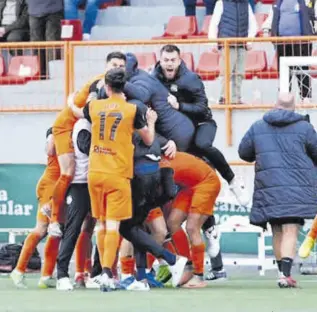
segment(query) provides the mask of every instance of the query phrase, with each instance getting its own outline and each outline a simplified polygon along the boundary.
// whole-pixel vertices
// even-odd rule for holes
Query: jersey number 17
[[[108,114],[105,112],[103,111],[98,114],[100,117],[99,140],[103,140],[105,139],[105,135],[106,119],[112,117],[110,118],[115,118],[113,123],[111,127],[109,138],[110,140],[114,141],[117,129],[123,117],[122,113],[118,112],[112,112]]]

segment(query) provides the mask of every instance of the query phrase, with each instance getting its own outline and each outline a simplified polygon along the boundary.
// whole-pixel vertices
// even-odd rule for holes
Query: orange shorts
[[[41,207],[45,204],[49,202],[52,196],[53,192],[56,182],[55,180],[47,179],[46,180],[44,175],[39,181],[36,188],[36,193],[38,201],[37,221],[45,223],[49,223],[50,222],[47,216],[43,215],[41,212]]]
[[[106,174],[105,173],[89,172],[88,175],[88,185],[91,202],[92,214],[93,217],[102,221],[108,220],[119,221],[129,219],[132,217],[132,203],[130,179]]]
[[[156,219],[160,217],[164,217],[163,213],[160,207],[159,207],[152,209],[149,213],[146,219],[146,222],[149,223],[150,223]]]
[[[202,182],[191,188],[186,188],[180,191],[177,195],[173,202],[172,208],[179,209],[183,211],[187,214],[192,213],[196,213],[204,215],[212,215],[216,199],[220,191],[221,184],[219,179],[215,173],[213,173],[206,179]]]

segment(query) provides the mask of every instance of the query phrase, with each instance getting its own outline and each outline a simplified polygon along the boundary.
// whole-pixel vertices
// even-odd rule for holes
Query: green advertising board
[[[36,185],[44,170],[44,165],[4,164],[0,166],[0,228],[31,228],[35,225],[37,210],[37,203],[35,191]],[[236,253],[253,254],[257,253],[257,234],[233,233],[223,233],[221,239],[221,245],[224,252]],[[232,215],[249,216],[250,209],[234,204],[217,201],[214,211],[217,224],[223,223]],[[7,240],[7,236],[0,235],[0,239]],[[304,228],[301,237],[307,232],[308,228]]]

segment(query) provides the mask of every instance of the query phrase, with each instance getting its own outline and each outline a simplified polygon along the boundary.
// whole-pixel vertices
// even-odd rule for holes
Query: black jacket
[[[24,29],[24,30],[29,28],[28,16],[28,12],[27,5],[25,0],[16,0],[17,4],[16,5],[16,21],[12,23],[12,24],[5,27],[5,32],[7,33],[13,30]],[[2,25],[3,13],[6,4],[6,0],[0,0],[0,25]]]
[[[208,100],[205,91],[204,85],[202,81],[198,75],[188,69],[183,61],[180,66],[178,72],[173,80],[166,80],[162,72],[162,69],[159,62],[156,65],[153,75],[167,88],[169,92],[176,97],[180,105],[179,111],[187,115],[190,119],[196,123],[203,122],[212,119],[212,114],[210,109],[208,106]]]

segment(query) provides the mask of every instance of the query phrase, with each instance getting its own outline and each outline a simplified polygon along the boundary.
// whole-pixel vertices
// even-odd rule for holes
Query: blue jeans
[[[65,19],[69,20],[74,19],[78,19],[78,7],[85,4],[86,3],[85,19],[83,25],[83,33],[88,34],[90,34],[92,28],[95,24],[96,19],[99,7],[102,3],[113,2],[113,0],[64,0],[64,13]]]
[[[185,8],[185,15],[188,16],[195,16],[196,14],[196,4],[197,0],[183,0],[183,1]],[[204,0],[204,4],[206,8],[206,15],[212,15],[213,13],[216,1],[217,0]]]

